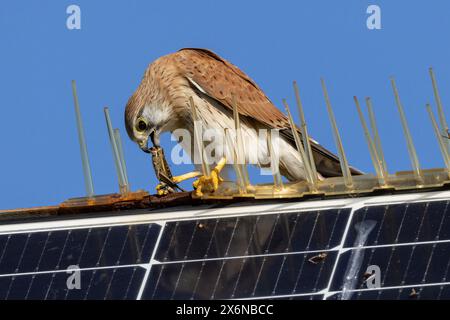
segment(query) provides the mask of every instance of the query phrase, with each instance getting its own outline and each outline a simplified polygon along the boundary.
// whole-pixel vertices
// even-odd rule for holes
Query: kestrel
[[[197,115],[202,121],[203,129],[234,129],[233,104],[236,103],[240,118],[243,140],[249,142],[243,147],[246,161],[257,155],[257,166],[267,167],[267,163],[258,160],[268,156],[267,142],[259,140],[258,129],[279,129],[279,172],[290,181],[305,180],[306,174],[301,158],[297,150],[288,119],[270,100],[253,80],[237,67],[213,52],[205,49],[186,48],[159,58],[149,65],[138,88],[129,99],[125,111],[125,124],[129,137],[139,145],[142,150],[148,152],[149,138],[155,146],[159,146],[159,137],[162,132],[172,132],[179,128],[187,129],[194,138],[194,124],[192,110],[189,104],[191,97],[196,107]],[[342,175],[338,157],[311,139],[311,146],[319,178]],[[181,141],[182,148],[192,156],[193,144]],[[213,192],[217,187],[219,170],[215,170]],[[199,183],[205,182],[207,177],[203,177],[193,184],[199,187]],[[221,160],[219,164],[220,169],[231,159]],[[361,174],[358,170],[351,168],[352,174]],[[226,154],[220,154],[222,159]]]

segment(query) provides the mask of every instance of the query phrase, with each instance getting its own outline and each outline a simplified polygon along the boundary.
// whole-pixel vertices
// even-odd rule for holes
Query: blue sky
[[[447,88],[450,84],[450,45],[445,36],[450,28],[450,1],[366,1],[362,0],[334,1],[139,1],[135,0],[121,1],[45,1],[2,1],[0,8],[0,178],[0,209],[54,204],[85,194],[70,84],[72,78],[77,81],[96,194],[117,192],[117,181],[102,108],[109,105],[114,126],[121,129],[131,188],[153,191],[156,183],[149,157],[138,149],[126,136],[123,120],[124,104],[137,86],[147,65],[159,56],[173,52],[183,47],[202,47],[212,49],[241,68],[257,82],[277,106],[281,106],[281,99],[286,97],[293,107],[292,80],[298,80],[311,135],[329,149],[336,151],[320,86],[320,77],[325,77],[349,162],[365,171],[373,171],[368,151],[353,102],[353,95],[372,97],[390,173],[411,168],[389,81],[390,76],[395,75],[422,168],[444,167],[424,106],[426,102],[434,102],[428,74],[429,65],[435,68],[444,106],[450,105],[450,99]],[[66,9],[71,3],[81,7],[81,30],[68,30],[66,26]],[[382,30],[369,30],[366,26],[366,9],[371,4],[380,5]],[[172,168],[175,175],[190,170],[186,165]],[[168,146],[170,138],[166,135],[164,145]]]

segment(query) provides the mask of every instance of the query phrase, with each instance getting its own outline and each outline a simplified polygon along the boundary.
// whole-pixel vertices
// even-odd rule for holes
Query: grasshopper
[[[171,172],[168,164],[164,154],[164,150],[160,147],[153,147],[149,149],[152,156],[152,162],[156,176],[160,183],[157,188],[158,194],[162,195],[169,193],[174,193],[176,189],[182,191],[186,191],[176,184],[173,180],[173,176]]]

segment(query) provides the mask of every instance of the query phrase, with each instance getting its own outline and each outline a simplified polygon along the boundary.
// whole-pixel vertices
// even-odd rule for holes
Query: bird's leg
[[[224,156],[218,163],[216,167],[211,171],[210,176],[206,176],[204,175],[200,177],[200,178],[193,182],[193,186],[195,190],[195,195],[201,197],[203,194],[203,192],[213,192],[217,190],[220,185],[218,184],[224,180],[219,175],[222,170],[226,164],[226,159]]]
[[[175,176],[169,179],[160,182],[156,187],[157,194],[161,196],[164,195],[175,192],[173,185],[176,185],[185,180],[201,176],[201,173],[197,171],[193,171],[188,173],[177,176]],[[175,186],[178,188],[182,191],[185,191],[180,188],[181,187]]]
[[[199,171],[193,171],[188,173],[187,173],[177,176],[173,177],[172,180],[173,182],[177,184],[188,179],[194,178],[202,175],[201,174]]]

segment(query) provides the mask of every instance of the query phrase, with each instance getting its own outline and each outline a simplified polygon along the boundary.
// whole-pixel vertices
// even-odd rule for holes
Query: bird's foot
[[[160,182],[156,187],[156,191],[158,195],[158,196],[162,196],[166,195],[170,193],[174,193],[175,191],[174,189],[165,183],[164,182]]]
[[[217,165],[211,172],[209,176],[202,175],[200,178],[193,182],[193,186],[195,190],[195,195],[199,197],[203,196],[203,192],[207,192],[211,193],[216,191],[218,189],[219,185],[224,180],[219,175],[221,171],[224,167],[226,163],[226,159],[222,158]]]

